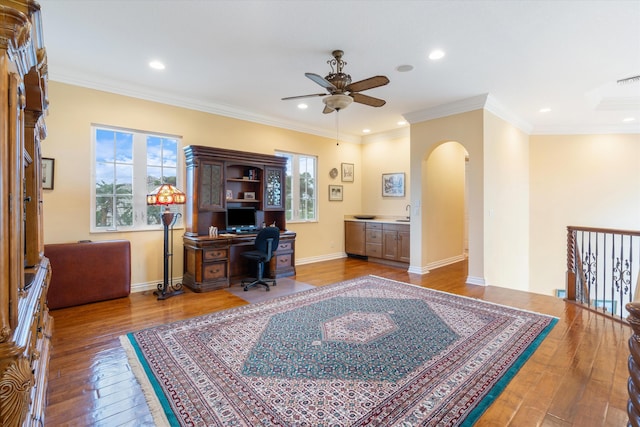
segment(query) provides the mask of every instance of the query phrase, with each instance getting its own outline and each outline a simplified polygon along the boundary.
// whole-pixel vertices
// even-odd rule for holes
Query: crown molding
[[[364,144],[377,142],[382,141],[387,141],[393,139],[406,138],[410,137],[410,127],[403,127],[397,129],[366,135],[362,137],[362,143]]]
[[[522,119],[507,108],[494,97],[488,93],[479,95],[451,102],[419,111],[404,114],[403,116],[408,122],[412,124],[435,119],[482,109],[486,110],[505,120],[529,135],[534,127]]]
[[[640,134],[640,123],[631,123],[627,124],[617,125],[604,126],[606,125],[573,127],[569,126],[548,126],[535,128],[531,134],[532,135],[597,135],[604,134],[608,135],[621,134]]]
[[[323,137],[335,140],[335,133],[324,129],[302,126],[298,123],[278,119],[258,113],[223,104],[209,103],[204,103],[193,99],[162,94],[152,91],[146,91],[139,88],[120,83],[116,86],[111,82],[107,81],[89,80],[80,77],[68,75],[60,72],[54,73],[50,71],[48,78],[52,81],[134,98],[217,115],[251,122]],[[340,141],[355,143],[362,143],[361,136],[357,135],[347,134],[340,132]]]

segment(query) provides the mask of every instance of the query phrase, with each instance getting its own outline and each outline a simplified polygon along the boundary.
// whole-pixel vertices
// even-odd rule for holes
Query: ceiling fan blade
[[[323,110],[323,114],[328,114],[336,110],[334,110],[334,109],[326,105],[325,104],[325,108]]]
[[[353,93],[350,95],[354,101],[363,104],[375,107],[380,107],[386,104],[386,101],[378,98],[376,98],[358,93]]]
[[[312,73],[305,73],[306,78],[307,77],[321,86],[329,90],[330,91],[334,91],[338,89],[330,82],[323,77],[319,75]]]
[[[321,94],[314,94],[295,96],[287,97],[280,99],[283,100],[288,100],[304,98],[311,97],[321,96],[325,96],[328,94],[324,93],[319,93]]]
[[[385,76],[375,76],[370,78],[362,80],[352,83],[344,89],[351,92],[359,92],[388,84],[390,80]]]

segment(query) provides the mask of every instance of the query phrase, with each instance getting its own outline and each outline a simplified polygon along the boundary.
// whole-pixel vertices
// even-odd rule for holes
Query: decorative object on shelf
[[[162,220],[164,231],[164,270],[163,283],[158,285],[158,290],[154,292],[158,300],[163,300],[175,295],[183,294],[182,283],[173,284],[173,264],[171,261],[171,276],[169,269],[169,262],[173,255],[170,250],[169,241],[169,228],[171,228],[171,248],[173,245],[173,227],[181,214],[170,211],[169,206],[175,204],[184,204],[186,201],[186,195],[171,184],[163,184],[147,195],[147,205],[164,205],[165,209],[162,213]]]
[[[232,200],[233,198],[233,191],[231,189],[227,189],[226,192],[226,200]]]
[[[333,179],[335,179],[338,175],[338,169],[336,168],[332,168],[329,173],[329,176]]]
[[[375,219],[375,215],[372,215],[361,214],[357,215],[354,215],[354,218],[358,219],[367,220]]]
[[[244,199],[251,200],[255,200],[255,192],[244,192]]]
[[[382,175],[382,197],[405,197],[405,173],[387,173]]]
[[[343,199],[343,186],[341,185],[329,185],[329,201],[342,201]]]
[[[342,182],[353,182],[354,180],[354,164],[348,163],[342,163],[341,166],[342,171],[341,178]]]
[[[52,158],[42,158],[42,188],[44,189],[53,190],[54,186],[54,174],[55,160]]]

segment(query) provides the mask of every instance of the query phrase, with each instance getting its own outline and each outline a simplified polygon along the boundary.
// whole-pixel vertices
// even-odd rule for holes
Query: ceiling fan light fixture
[[[330,95],[324,98],[323,99],[323,103],[328,107],[334,110],[338,111],[347,107],[353,102],[353,98],[351,96],[340,94],[333,94],[335,95]]]

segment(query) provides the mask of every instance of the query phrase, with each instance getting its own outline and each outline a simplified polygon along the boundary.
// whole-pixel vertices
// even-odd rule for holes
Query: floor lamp
[[[147,195],[147,205],[156,205],[165,206],[165,210],[161,213],[161,218],[164,230],[164,274],[163,283],[157,285],[158,290],[154,292],[158,300],[163,300],[175,295],[183,294],[182,283],[174,284],[172,282],[173,265],[172,258],[173,255],[170,249],[169,240],[169,229],[173,230],[174,224],[181,214],[169,211],[169,206],[175,204],[184,204],[186,200],[186,195],[174,186],[169,184],[163,184],[151,193]],[[171,259],[171,279],[169,272],[169,262]],[[170,242],[173,243],[173,237]]]

